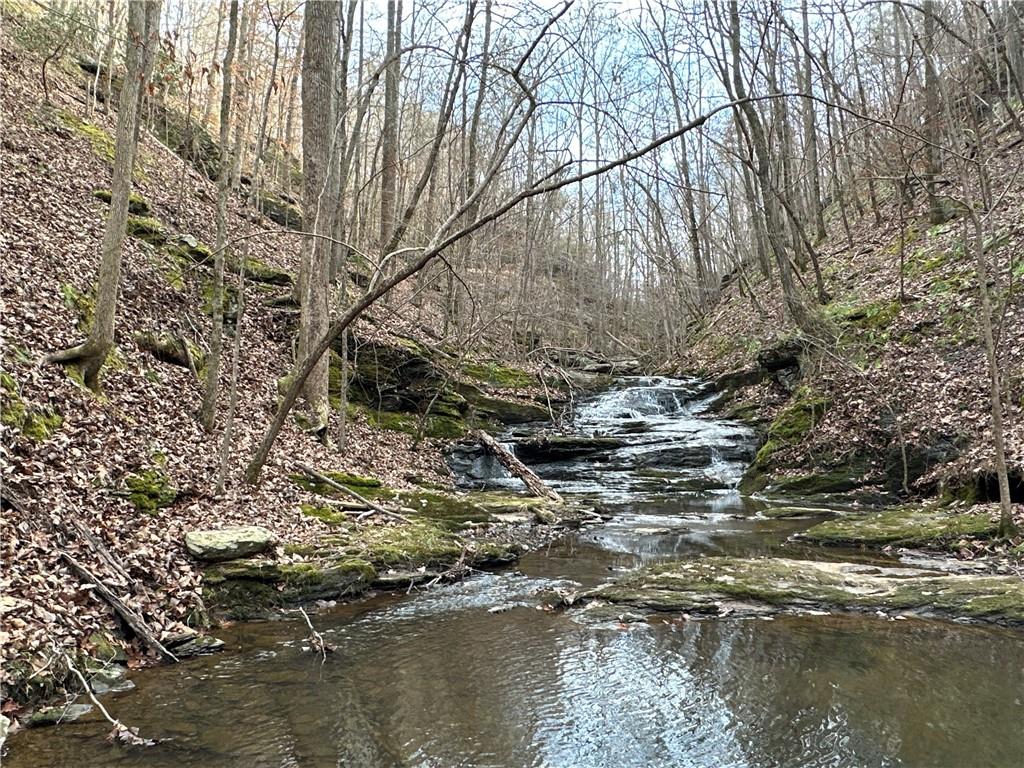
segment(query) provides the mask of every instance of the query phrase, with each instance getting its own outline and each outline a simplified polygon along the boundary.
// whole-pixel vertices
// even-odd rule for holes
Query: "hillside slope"
[[[187,530],[257,523],[295,548],[338,529],[317,504],[317,497],[289,478],[298,461],[322,470],[373,476],[387,488],[448,487],[451,483],[437,436],[456,437],[474,423],[546,417],[547,406],[507,395],[542,392],[533,374],[482,361],[473,365],[444,346],[431,328],[429,311],[405,312],[404,294],[359,323],[349,348],[356,360],[345,450],[337,453],[303,431],[300,420],[288,421],[258,488],[241,483],[241,471],[277,406],[279,381],[291,368],[295,310],[289,294],[300,259],[300,239],[260,216],[250,221],[236,197],[230,203],[229,233],[264,233],[249,239],[247,301],[242,323],[238,408],[226,493],[213,496],[231,365],[224,364],[217,430],[205,435],[195,418],[203,391],[192,367],[200,367],[210,327],[208,244],[214,241],[216,188],[208,178],[143,130],[133,208],[122,268],[115,353],[102,373],[103,396],[85,390],[62,367],[43,363],[46,354],[79,342],[88,323],[107,204],[100,198],[109,187],[116,116],[86,115],[83,73],[71,59],[50,66],[50,104],[45,104],[39,83],[40,56],[17,45],[6,31],[0,41],[4,77],[2,179],[3,241],[0,280],[3,319],[2,454],[4,508],[0,528],[5,566],[1,579],[3,683],[31,678],[44,693],[62,651],[95,652],[120,635],[116,621],[105,602],[90,597],[61,555],[66,552],[95,570],[104,567],[81,541],[65,535],[72,525],[90,529],[138,583],[129,599],[162,637],[204,620],[202,575],[181,544]],[[422,419],[417,409],[428,401],[437,415]],[[401,379],[385,381],[402,366]]]
[[[819,247],[822,273],[831,301],[821,309],[839,339],[834,345],[803,337],[784,316],[779,287],[747,270],[753,301],[739,279],[728,282],[718,304],[696,335],[685,366],[715,377],[730,391],[728,406],[735,413],[761,422],[767,440],[744,484],[745,489],[797,495],[812,493],[851,493],[867,501],[891,501],[904,497],[937,495],[981,502],[996,499],[987,369],[978,320],[980,305],[974,259],[963,249],[965,217],[955,217],[941,226],[929,226],[923,194],[901,212],[893,197],[882,201],[880,226],[867,211],[853,224],[848,241],[835,204],[828,211],[829,236]],[[993,160],[1000,189],[1009,184],[990,217],[994,236],[989,239],[990,285],[1001,330],[998,345],[1006,389],[1004,395],[1007,454],[1014,502],[1024,503],[1024,290],[1024,179],[1016,172],[1024,158],[1024,146],[1005,134]]]

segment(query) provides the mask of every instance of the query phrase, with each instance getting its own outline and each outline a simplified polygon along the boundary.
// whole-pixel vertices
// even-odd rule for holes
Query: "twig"
[[[68,668],[79,680],[89,698],[108,722],[114,726],[108,738],[112,740],[116,739],[132,746],[152,746],[156,744],[156,740],[144,738],[138,735],[138,729],[131,728],[123,724],[120,720],[113,718],[101,702],[97,699],[85,677],[75,666],[68,655],[64,653],[64,658]]]
[[[305,620],[312,636],[310,638],[313,645],[322,655],[322,663],[326,661],[327,652],[334,653],[334,648],[325,642],[322,635],[316,630],[304,608],[300,606],[298,610]]]

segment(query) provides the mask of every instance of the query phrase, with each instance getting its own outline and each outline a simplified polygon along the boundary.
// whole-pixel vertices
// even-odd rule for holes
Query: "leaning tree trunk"
[[[78,367],[87,386],[96,392],[99,388],[99,373],[113,345],[123,245],[126,233],[129,201],[136,153],[141,96],[145,92],[147,75],[159,35],[160,0],[142,0],[129,3],[126,66],[127,70],[119,100],[119,109],[111,187],[111,203],[102,243],[102,256],[98,275],[95,311],[88,338],[83,344],[51,355],[49,361]]]

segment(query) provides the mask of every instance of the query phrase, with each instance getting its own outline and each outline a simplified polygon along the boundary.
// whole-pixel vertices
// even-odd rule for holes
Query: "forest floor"
[[[139,236],[125,239],[115,350],[102,375],[101,397],[80,386],[62,367],[42,363],[45,354],[79,343],[88,324],[107,206],[94,192],[109,188],[116,116],[86,112],[85,80],[74,61],[55,62],[49,67],[49,104],[39,82],[40,57],[15,43],[8,28],[0,36],[4,90],[0,205],[3,212],[0,306],[3,316],[3,417],[1,457],[4,506],[0,527],[4,566],[0,579],[2,681],[7,687],[27,674],[42,684],[61,666],[53,661],[63,653],[92,652],[119,636],[118,623],[107,604],[85,588],[61,556],[68,553],[102,576],[105,568],[92,549],[60,535],[72,523],[89,529],[137,582],[129,601],[159,637],[173,636],[202,613],[204,591],[200,569],[182,545],[186,531],[258,523],[295,551],[339,530],[320,497],[290,479],[298,461],[321,470],[374,477],[385,489],[450,488],[452,483],[442,456],[443,441],[377,427],[364,409],[350,412],[345,450],[331,450],[291,421],[285,426],[257,488],[242,483],[241,472],[273,414],[279,398],[277,383],[292,367],[291,328],[284,312],[267,301],[289,289],[254,285],[243,317],[238,404],[225,493],[214,495],[227,401],[222,395],[215,432],[205,434],[196,419],[203,385],[189,368],[160,361],[138,344],[142,333],[189,339],[201,354],[211,321],[204,307],[209,284],[207,267],[185,266]],[[216,186],[143,130],[134,190],[150,206],[147,215],[165,230],[205,243],[215,242]],[[410,295],[400,292],[356,329],[364,339],[421,338],[440,319],[409,305]],[[298,272],[300,239],[284,232],[251,239],[249,257],[267,271]],[[247,217],[238,198],[229,203],[228,231],[281,230],[266,219]],[[389,526],[377,515],[361,525],[370,528]],[[144,648],[134,646],[135,664],[145,661]],[[231,365],[224,363],[221,378],[225,392]]]

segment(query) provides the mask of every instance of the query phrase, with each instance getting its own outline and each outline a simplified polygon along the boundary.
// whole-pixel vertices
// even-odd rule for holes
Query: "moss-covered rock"
[[[461,371],[464,376],[474,381],[498,388],[507,389],[523,388],[537,385],[537,378],[529,372],[495,361],[480,361],[468,363],[462,366]]]
[[[899,314],[902,308],[901,304],[897,299],[857,303],[850,303],[836,302],[827,306],[825,313],[828,318],[837,324],[843,326],[850,326],[863,330],[880,330],[890,325]]]
[[[457,388],[459,393],[472,408],[474,415],[478,418],[510,425],[546,421],[550,419],[551,415],[546,407],[531,401],[494,397],[484,393],[474,386],[459,382]]]
[[[157,467],[152,467],[127,475],[124,480],[124,484],[129,500],[139,511],[152,514],[161,508],[170,506],[176,501],[178,492],[164,471]]]
[[[274,222],[285,228],[299,230],[303,229],[303,219],[301,210],[295,205],[277,195],[269,194],[261,194],[259,201],[259,208],[262,213]]]
[[[963,513],[937,506],[907,506],[869,514],[847,516],[818,524],[801,534],[801,538],[827,545],[861,545],[869,547],[899,546],[947,548],[966,536],[993,537],[998,531],[998,522],[985,512]]]
[[[146,331],[135,334],[135,342],[140,349],[149,353],[162,362],[188,368],[192,364],[198,369],[203,367],[204,357],[198,347],[183,337],[164,331]]]
[[[130,214],[138,216],[147,216],[150,211],[150,206],[143,196],[135,192],[130,192],[128,209]],[[111,190],[100,188],[93,191],[93,196],[109,205],[112,198]]]
[[[281,608],[318,599],[330,599],[359,594],[368,589],[376,577],[376,570],[369,562],[356,558],[339,556],[331,559],[282,563],[260,560],[238,560],[207,568],[204,572],[204,595],[208,604],[216,614],[235,619],[241,619],[265,616]]]
[[[95,311],[95,300],[93,294],[78,290],[73,284],[65,283],[60,286],[61,298],[66,307],[76,313],[78,318],[76,326],[81,333],[88,333],[91,326]]]
[[[808,387],[800,387],[787,404],[779,413],[768,428],[767,439],[755,458],[755,464],[758,469],[764,470],[770,466],[774,455],[780,450],[799,444],[811,431],[817,422],[821,420],[829,408],[830,402],[824,395]]]
[[[264,552],[275,544],[275,536],[268,530],[259,526],[248,526],[231,526],[215,529],[191,531],[186,533],[184,543],[189,554],[196,559],[208,562],[214,562],[248,557]]]
[[[103,128],[95,124],[80,118],[70,111],[62,110],[59,114],[63,123],[75,133],[87,141],[95,155],[108,163],[113,164],[115,156],[115,143],[113,137]]]
[[[182,259],[193,263],[204,264],[212,266],[214,254],[210,247],[193,236],[186,234],[179,234],[169,241],[165,248],[166,252],[173,257]]]
[[[849,611],[887,611],[1011,624],[1024,624],[1024,581],[1015,576],[954,575],[914,568],[886,568],[854,563],[805,561],[776,558],[751,558],[712,557],[651,566],[585,594],[588,601],[603,601],[656,611],[718,613],[726,612],[803,611],[814,609]]]
[[[128,216],[126,233],[130,236],[137,238],[156,246],[163,246],[168,240],[169,234],[164,224],[155,218],[143,216]]]
[[[294,276],[288,271],[271,266],[257,259],[248,258],[245,262],[245,269],[246,275],[251,281],[272,285],[287,286],[293,284],[294,280]]]
[[[0,375],[0,393],[2,397],[0,404],[0,423],[17,431],[26,439],[37,442],[49,439],[63,424],[63,417],[49,406],[38,406],[27,403],[21,396],[16,380],[9,373],[3,372]]]

